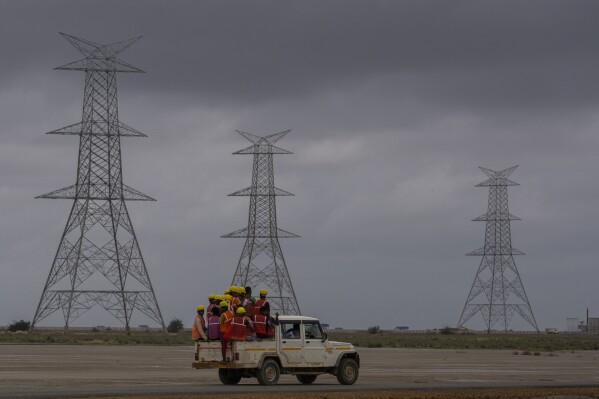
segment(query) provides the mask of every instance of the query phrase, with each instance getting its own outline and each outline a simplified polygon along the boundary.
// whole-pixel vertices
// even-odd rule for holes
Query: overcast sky
[[[165,321],[178,317],[190,326],[196,306],[210,293],[230,284],[244,240],[218,238],[247,224],[248,197],[226,197],[251,183],[251,158],[230,154],[249,144],[235,129],[262,135],[293,129],[278,145],[295,154],[275,156],[276,185],[297,195],[277,198],[279,227],[302,236],[280,240],[302,312],[338,327],[437,328],[457,323],[480,260],[463,255],[484,244],[484,223],[469,221],[486,211],[488,189],[473,187],[487,177],[477,167],[499,170],[519,164],[511,178],[522,185],[509,188],[510,212],[523,219],[512,223],[512,246],[528,254],[515,259],[539,327],[566,328],[566,317],[584,317],[588,306],[592,316],[599,317],[599,77],[599,3],[593,1],[127,1],[15,1],[0,2],[0,324],[32,319],[72,204],[70,200],[34,200],[35,196],[75,183],[78,137],[43,134],[81,120],[84,73],[52,70],[82,57],[58,32],[63,32],[105,44],[137,36],[145,37],[119,56],[148,73],[118,75],[120,119],[150,137],[122,139],[124,182],[159,201],[129,203],[129,211]],[[119,325],[103,311],[91,311],[75,325]],[[515,315],[513,329],[531,328]],[[48,318],[41,325],[63,325],[61,318]],[[482,328],[482,318],[477,315],[468,326]],[[149,322],[134,316],[133,325]]]

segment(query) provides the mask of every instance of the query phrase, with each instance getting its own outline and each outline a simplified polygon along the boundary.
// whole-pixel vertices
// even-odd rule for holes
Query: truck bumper
[[[197,369],[214,369],[219,368],[220,363],[216,361],[212,362],[206,361],[197,361],[192,363],[192,368]]]

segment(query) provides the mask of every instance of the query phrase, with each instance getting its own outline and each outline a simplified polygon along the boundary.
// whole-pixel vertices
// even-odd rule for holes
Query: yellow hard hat
[[[239,287],[235,286],[231,286],[229,289],[231,293],[239,293]]]
[[[232,297],[231,295],[227,294],[228,295],[224,295],[225,299],[230,301]]]
[[[209,301],[211,299],[215,299],[215,294],[209,294],[208,297]]]
[[[230,294],[231,290],[230,289],[226,289],[223,293],[225,295]]]
[[[228,303],[225,301],[221,301],[219,305],[219,307],[228,307]]]
[[[197,305],[197,311],[202,311],[204,310],[204,306],[203,305],[199,305],[198,307]]]
[[[238,308],[237,308],[236,312],[237,314],[241,314],[246,313],[246,312],[245,308],[241,307],[240,307]]]
[[[259,291],[260,295],[267,295],[268,293],[266,289],[263,289]]]
[[[245,294],[246,292],[245,288],[243,287],[238,287],[239,293],[241,294]]]
[[[223,295],[217,295],[219,294],[215,295],[214,294],[214,299],[218,300],[220,301],[224,299]]]

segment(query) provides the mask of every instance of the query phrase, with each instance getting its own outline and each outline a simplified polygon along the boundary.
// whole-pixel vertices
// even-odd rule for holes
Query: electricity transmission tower
[[[299,237],[277,227],[276,202],[276,196],[292,196],[293,194],[274,187],[273,154],[292,154],[290,152],[273,145],[287,134],[290,130],[262,137],[239,131],[236,131],[253,144],[232,154],[246,155],[253,154],[253,162],[252,183],[250,187],[234,192],[229,196],[250,196],[248,227],[236,231],[222,236],[226,238],[247,238],[244,246],[231,284],[239,286],[249,286],[255,289],[265,288],[269,291],[268,297],[272,310],[287,314],[301,314],[279,242],[279,238]]]
[[[164,323],[126,205],[126,201],[154,201],[154,199],[124,184],[122,177],[120,136],[147,137],[143,134],[118,120],[116,72],[144,73],[143,71],[115,57],[142,37],[138,37],[106,45],[97,44],[80,38],[61,33],[65,39],[83,54],[84,58],[54,69],[81,71],[85,72],[85,82],[82,121],[48,133],[53,134],[79,136],[79,151],[76,184],[42,195],[36,198],[73,199],[73,205],[33,320],[31,328],[45,318],[59,310],[63,313],[66,331],[72,322],[94,306],[99,305],[124,324],[125,328],[129,331],[132,312],[136,309],[164,328]]]
[[[511,220],[521,220],[509,212],[507,186],[520,185],[508,179],[517,166],[499,171],[495,171],[484,168],[480,168],[489,178],[476,186],[479,187],[489,187],[488,212],[472,220],[486,222],[485,243],[483,247],[467,254],[467,256],[483,256],[457,326],[462,326],[477,313],[481,313],[489,333],[497,324],[506,332],[514,312],[518,314],[538,331],[538,327],[513,258],[514,255],[524,255],[522,251],[512,248],[510,224]]]

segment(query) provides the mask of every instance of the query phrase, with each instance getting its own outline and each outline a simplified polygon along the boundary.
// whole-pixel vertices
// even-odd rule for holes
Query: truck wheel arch
[[[283,368],[282,364],[278,355],[271,353],[267,353],[269,354],[263,354],[258,364],[257,369],[261,369],[264,362],[269,359],[272,359],[276,361],[281,369]]]
[[[334,374],[336,375],[340,362],[345,358],[351,358],[355,360],[359,368],[360,366],[360,358],[357,352],[347,352],[340,354],[340,355],[337,359],[334,368]]]

